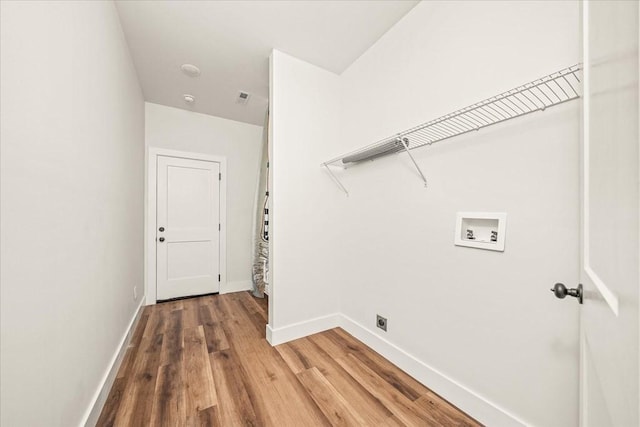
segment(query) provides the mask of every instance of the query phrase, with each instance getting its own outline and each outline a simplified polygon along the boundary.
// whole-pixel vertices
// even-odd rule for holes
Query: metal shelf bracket
[[[324,163],[322,166],[324,166],[334,181],[345,194],[348,198],[349,194],[347,190],[334,173],[330,169],[328,164]]]
[[[404,138],[400,138],[400,140],[403,145],[406,152],[409,156],[411,160],[416,168],[421,178],[424,183],[425,189],[427,186],[427,181],[421,169],[415,160],[410,151],[408,145],[408,140],[405,136]]]

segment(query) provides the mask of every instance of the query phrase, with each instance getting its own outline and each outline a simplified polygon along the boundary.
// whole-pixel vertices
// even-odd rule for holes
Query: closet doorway
[[[219,292],[224,275],[225,256],[224,221],[226,200],[224,188],[225,159],[191,153],[179,153],[167,150],[150,150],[149,157],[148,213],[147,242],[148,255],[147,272],[147,305],[157,301]]]

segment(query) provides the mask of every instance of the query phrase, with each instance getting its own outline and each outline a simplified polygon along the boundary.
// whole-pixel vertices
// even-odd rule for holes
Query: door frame
[[[221,176],[220,187],[220,234],[219,271],[221,276],[220,285],[220,293],[224,293],[227,281],[226,270],[226,227],[227,187],[226,183],[227,173],[227,160],[225,156],[217,156],[200,153],[180,151],[153,147],[147,147],[147,171],[145,191],[145,231],[144,235],[145,243],[144,254],[145,264],[144,273],[145,301],[146,305],[156,305],[156,271],[157,267],[156,252],[156,231],[157,225],[156,221],[157,201],[157,157],[161,156],[215,162],[219,164]]]

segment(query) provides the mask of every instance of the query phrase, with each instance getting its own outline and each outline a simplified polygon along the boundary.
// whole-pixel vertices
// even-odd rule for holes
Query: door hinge
[[[219,181],[221,181],[222,177],[221,173],[219,173]]]
[[[221,231],[221,225],[219,222],[219,231]]]
[[[219,273],[218,278],[219,283],[221,280],[221,276]]]

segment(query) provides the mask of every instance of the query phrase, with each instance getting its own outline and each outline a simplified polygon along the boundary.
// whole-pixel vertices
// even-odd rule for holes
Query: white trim
[[[144,306],[144,299],[142,298],[118,346],[99,385],[91,401],[91,403],[85,412],[80,425],[87,426],[95,426],[112,387],[125,354],[131,339],[142,313]]]
[[[340,326],[346,331],[384,357],[411,376],[485,425],[510,426],[526,426],[526,423],[496,404],[483,397],[469,388],[416,358],[382,337],[370,331],[352,319],[340,314]]]
[[[226,253],[226,238],[227,174],[227,161],[225,156],[215,156],[199,153],[181,151],[152,147],[147,147],[147,176],[146,201],[145,230],[145,296],[147,305],[152,305],[156,303],[156,244],[155,240],[156,232],[156,215],[157,157],[162,156],[216,162],[220,164],[220,171],[222,178],[220,185],[220,222],[221,226],[220,235],[220,273],[221,277],[220,290],[227,288]]]
[[[617,295],[604,283],[593,269],[590,264],[589,201],[590,182],[589,177],[590,144],[589,135],[590,124],[589,120],[590,106],[590,96],[589,92],[590,76],[590,61],[588,37],[589,35],[589,2],[583,2],[583,75],[583,119],[582,123],[583,129],[582,142],[582,177],[583,189],[581,210],[582,226],[582,267],[584,274],[594,285],[615,315],[618,316],[619,308],[619,301]]]
[[[253,284],[251,280],[240,280],[236,281],[227,281],[224,287],[221,284],[220,290],[220,294],[223,294],[235,292],[248,291],[253,289]]]
[[[311,335],[320,332],[334,328],[340,325],[340,314],[336,313],[325,316],[319,317],[305,321],[296,323],[280,328],[274,329],[269,325],[267,325],[266,337],[268,342],[273,346],[285,343],[293,340]]]

